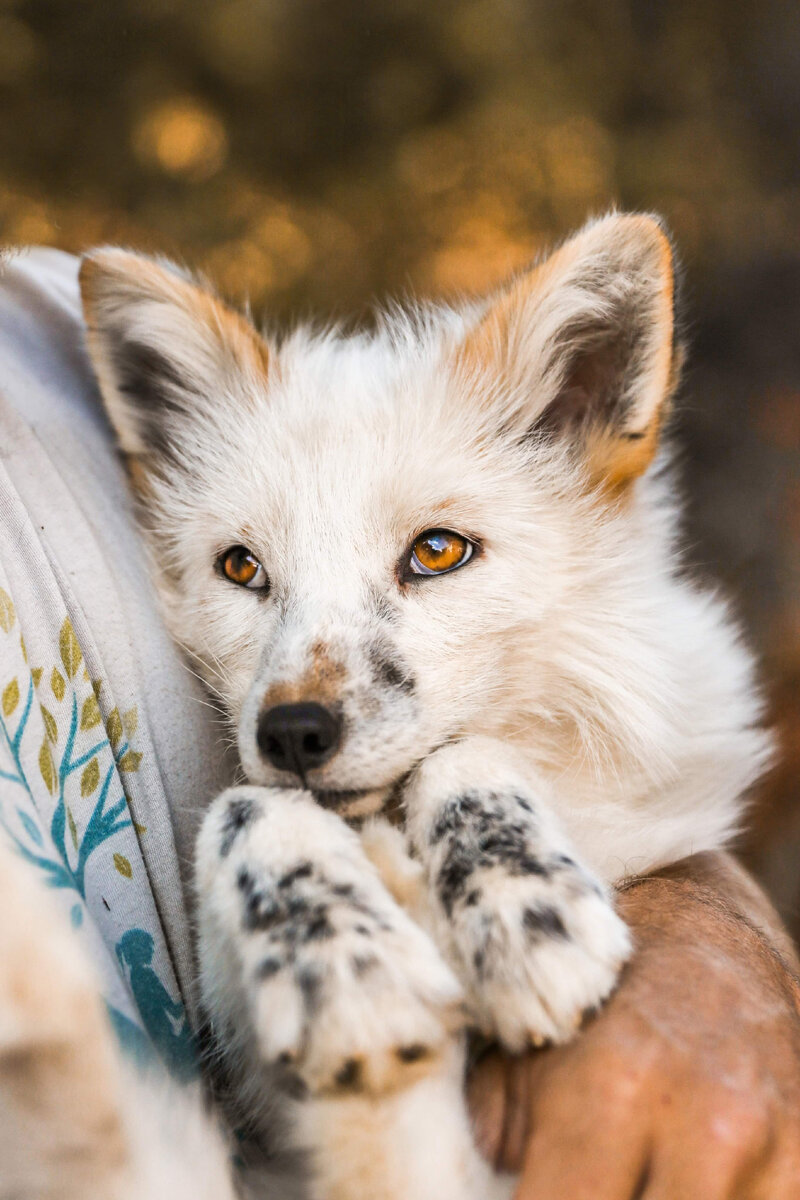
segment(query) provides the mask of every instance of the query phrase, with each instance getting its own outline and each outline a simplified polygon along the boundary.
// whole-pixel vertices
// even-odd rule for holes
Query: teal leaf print
[[[43,844],[43,840],[41,832],[32,817],[23,810],[18,808],[17,813],[21,823],[30,839],[40,848]]]

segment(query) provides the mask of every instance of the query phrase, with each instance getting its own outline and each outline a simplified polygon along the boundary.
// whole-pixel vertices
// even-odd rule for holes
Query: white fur
[[[386,315],[372,333],[349,337],[299,328],[281,344],[259,343],[255,333],[186,277],[123,251],[103,250],[88,258],[83,277],[89,341],[107,407],[140,490],[142,519],[168,621],[229,714],[251,786],[218,799],[207,816],[197,853],[201,986],[221,1059],[234,1079],[234,1110],[267,1130],[281,1086],[287,1145],[309,1154],[314,1198],[461,1199],[508,1193],[508,1180],[490,1180],[472,1145],[460,1090],[463,1059],[456,1005],[461,984],[471,1020],[513,1049],[571,1036],[584,1012],[606,998],[631,945],[613,909],[609,886],[698,851],[719,848],[740,828],[746,794],[770,758],[752,662],[722,601],[683,573],[677,553],[677,503],[664,448],[651,462],[675,377],[670,253],[652,218],[613,216],[591,224],[553,257],[481,306]],[[289,695],[339,707],[346,729],[339,752],[299,783],[261,756],[255,736],[261,710]],[[404,581],[398,568],[418,534],[436,526],[456,530],[481,548],[465,567],[440,578]],[[268,596],[233,586],[213,567],[221,552],[246,544],[271,578]],[[400,801],[408,841],[373,823],[361,840],[313,801],[338,793],[340,817],[364,817]],[[372,968],[353,974],[364,937],[371,942]],[[369,932],[359,931],[358,904],[367,908]]]

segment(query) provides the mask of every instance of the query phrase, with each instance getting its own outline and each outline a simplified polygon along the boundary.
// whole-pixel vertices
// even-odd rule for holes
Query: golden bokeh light
[[[159,105],[145,113],[133,131],[132,144],[137,156],[144,165],[155,165],[168,174],[200,181],[210,178],[221,168],[227,155],[228,141],[224,125],[220,119],[205,106],[190,98],[179,98]]]

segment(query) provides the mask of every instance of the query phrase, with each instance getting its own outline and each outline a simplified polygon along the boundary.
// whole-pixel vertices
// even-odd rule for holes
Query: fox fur
[[[595,222],[483,302],[385,312],[371,331],[350,335],[302,326],[280,339],[257,331],[202,283],[171,264],[110,247],[86,255],[81,272],[88,345],[107,411],[129,470],[164,612],[174,635],[200,667],[233,726],[248,784],[217,799],[205,816],[196,854],[199,985],[231,1122],[247,1120],[255,1147],[288,1146],[287,1176],[266,1175],[267,1150],[247,1183],[253,1196],[284,1196],[291,1172],[314,1200],[462,1200],[509,1193],[510,1180],[493,1177],[474,1151],[461,1095],[464,1027],[474,1027],[512,1051],[567,1039],[611,991],[632,944],[613,907],[613,885],[696,852],[721,848],[741,828],[747,794],[771,756],[752,659],[722,600],[686,575],[677,550],[679,507],[664,436],[682,355],[674,330],[674,258],[661,224],[652,216],[613,214]],[[336,714],[341,731],[335,754],[305,771],[275,765],[260,736],[265,712],[308,701]],[[408,574],[411,548],[427,530],[453,531],[473,549],[464,564],[435,576]],[[233,583],[219,567],[230,547],[245,547],[267,582],[256,590]],[[133,1141],[122,1167],[135,1175]]]

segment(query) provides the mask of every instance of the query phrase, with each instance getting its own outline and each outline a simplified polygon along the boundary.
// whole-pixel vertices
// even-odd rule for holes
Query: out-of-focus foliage
[[[362,313],[378,297],[412,291],[441,295],[484,289],[585,218],[612,205],[659,210],[673,229],[685,267],[687,319],[692,351],[678,428],[690,505],[689,533],[696,563],[724,577],[763,651],[785,745],[784,764],[761,800],[750,854],[787,912],[800,903],[800,418],[800,4],[787,0],[385,0],[0,0],[0,241],[50,243],[73,251],[104,240],[158,249],[207,270],[234,299],[248,298],[263,316]]]

